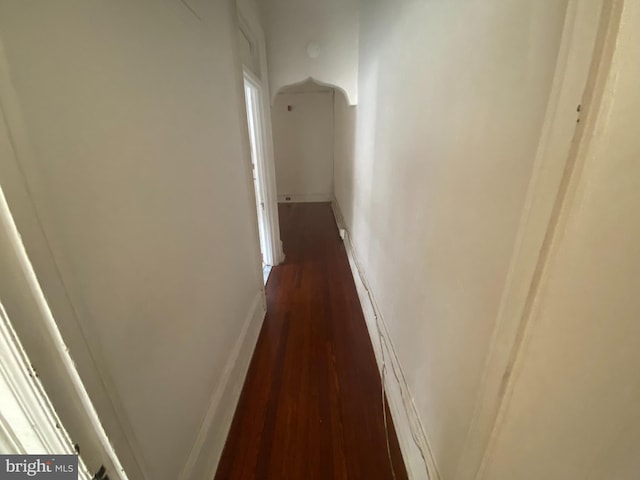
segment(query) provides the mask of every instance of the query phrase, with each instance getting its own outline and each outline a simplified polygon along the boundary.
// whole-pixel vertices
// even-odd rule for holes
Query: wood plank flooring
[[[268,309],[215,480],[231,479],[306,480],[355,479],[370,480],[407,478],[390,415],[387,415],[393,472],[389,458],[384,425],[380,378],[344,247],[339,237],[329,204],[281,204],[279,208],[281,231],[286,257],[285,263],[273,269],[267,285]]]

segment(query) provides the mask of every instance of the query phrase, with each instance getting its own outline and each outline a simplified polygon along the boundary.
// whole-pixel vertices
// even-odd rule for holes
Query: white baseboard
[[[412,399],[411,393],[407,384],[385,324],[368,287],[368,283],[364,274],[360,269],[351,240],[350,232],[346,227],[337,201],[333,198],[332,207],[338,228],[344,241],[350,266],[379,369],[382,373],[383,365],[386,364],[384,380],[386,395],[408,476],[412,480],[440,480],[440,476],[423,427]]]
[[[278,195],[278,203],[306,203],[327,202],[331,202],[333,198],[332,193],[317,193],[315,194],[286,194]]]
[[[179,480],[213,479],[225,444],[252,356],[266,312],[263,297],[263,291],[259,291],[253,301],[243,325],[241,332],[232,350],[220,381],[212,396],[206,415],[188,458],[179,477]]]

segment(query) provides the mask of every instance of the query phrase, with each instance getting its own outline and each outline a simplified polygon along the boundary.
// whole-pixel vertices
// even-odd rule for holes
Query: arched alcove
[[[279,87],[273,93],[271,100],[272,105],[273,105],[277,96],[282,93],[302,93],[328,91],[334,91],[342,95],[348,104],[352,105],[354,104],[351,100],[347,91],[343,88],[329,82],[322,81],[310,76],[305,79]]]
[[[303,81],[285,86],[279,89],[272,99],[272,119],[274,152],[279,202],[329,202],[333,200],[334,184],[334,161],[336,141],[335,123],[336,103],[340,106],[348,103],[346,93],[341,88],[310,78]]]

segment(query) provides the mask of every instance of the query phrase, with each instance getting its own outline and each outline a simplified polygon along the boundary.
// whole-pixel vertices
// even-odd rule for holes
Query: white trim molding
[[[37,368],[41,380],[66,427],[75,442],[81,445],[83,458],[92,471],[104,464],[111,479],[127,478],[121,463],[127,464],[127,473],[136,478],[147,478],[130,423],[120,401],[114,397],[96,358],[100,353],[90,352],[86,339],[87,335],[78,321],[78,314],[62,278],[60,265],[48,240],[32,193],[33,185],[27,184],[24,171],[31,169],[34,155],[19,100],[12,82],[9,65],[0,38],[0,191],[0,272],[0,297],[19,338]],[[46,299],[38,278],[47,278],[47,296]],[[67,343],[74,345],[74,359],[68,352]],[[111,443],[119,446],[116,454]],[[103,425],[108,425],[108,437]]]
[[[361,268],[351,240],[351,235],[345,224],[338,202],[334,197],[332,204],[332,208],[340,236],[343,238],[347,255],[368,331],[370,336],[383,385],[409,479],[414,480],[437,480],[441,479],[426,433],[419,416],[384,320],[369,287],[365,274]]]
[[[482,463],[494,435],[496,422],[511,384],[514,365],[522,344],[529,313],[530,304],[545,257],[558,203],[563,197],[563,182],[572,167],[573,150],[584,126],[580,121],[592,107],[592,99],[588,92],[588,84],[595,57],[604,1],[569,0],[556,67],[541,134],[506,280],[490,345],[475,403],[474,412],[466,437],[463,452],[454,478],[462,480],[470,480],[478,478]]]
[[[273,144],[271,118],[271,105],[269,97],[268,71],[266,55],[266,44],[263,31],[255,12],[244,11],[243,2],[236,2],[237,20],[237,27],[256,46],[260,72],[253,72],[250,66],[242,64],[238,54],[244,79],[246,79],[257,89],[259,97],[259,113],[261,128],[259,141],[262,154],[262,159],[260,180],[262,193],[264,197],[265,209],[264,213],[267,225],[267,254],[268,258],[266,263],[274,266],[284,262],[284,254],[280,236],[274,150]],[[249,142],[248,135],[246,141]]]
[[[332,202],[334,196],[330,193],[317,193],[313,194],[284,194],[278,195],[278,203],[327,203]]]
[[[236,409],[253,353],[266,313],[263,294],[261,290],[254,299],[242,326],[242,330],[232,350],[222,375],[211,396],[208,408],[187,460],[179,476],[179,480],[202,479],[214,478],[217,468]]]
[[[514,390],[526,360],[526,355],[541,308],[540,294],[548,288],[549,268],[554,262],[560,242],[576,208],[580,207],[580,193],[584,186],[583,171],[593,152],[601,147],[598,134],[608,116],[611,98],[617,93],[610,89],[610,80],[617,77],[612,69],[623,15],[625,0],[599,0],[591,9],[592,16],[585,17],[583,10],[581,21],[576,23],[576,28],[580,27],[593,35],[594,45],[584,81],[585,85],[579,117],[579,122],[566,157],[558,168],[563,167],[544,235],[526,299],[522,306],[522,313],[516,338],[501,390],[500,403],[482,459],[473,480],[483,480],[489,478],[489,470],[498,440],[510,411]],[[589,7],[579,0],[571,0],[570,6],[588,11]],[[601,7],[598,12],[595,7]]]
[[[11,279],[7,282],[0,282],[0,400],[3,406],[3,416],[9,411],[11,415],[10,420],[0,417],[2,436],[18,453],[74,453],[70,436],[43,387],[37,373],[9,319],[9,314],[2,302],[9,302],[12,306],[11,310],[21,319],[27,316],[39,319],[38,326],[41,331],[33,332],[47,343],[46,356],[48,366],[55,366],[58,373],[55,379],[49,376],[50,384],[56,381],[66,392],[65,401],[75,406],[74,426],[81,425],[82,437],[88,439],[86,443],[81,441],[94,456],[98,456],[108,468],[109,476],[114,479],[127,480],[127,476],[105,432],[54,319],[23,245],[0,185],[0,269]],[[79,461],[80,473],[90,478],[89,472],[83,461]],[[63,401],[58,395],[57,400]]]
[[[6,454],[75,454],[73,443],[66,429],[59,418],[20,342],[4,308],[0,302],[0,404],[2,408],[0,415],[0,451]],[[92,476],[81,457],[78,457],[78,476],[85,480],[89,480]]]

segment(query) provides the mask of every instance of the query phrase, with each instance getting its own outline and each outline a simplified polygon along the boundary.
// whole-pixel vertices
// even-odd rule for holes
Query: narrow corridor
[[[286,257],[285,263],[273,269],[267,285],[268,312],[262,328],[218,470],[216,479],[328,480],[333,479],[403,479],[407,477],[391,419],[387,411],[392,468],[389,459],[385,431],[380,378],[344,247],[338,235],[330,204],[281,204],[279,208],[281,231]]]

